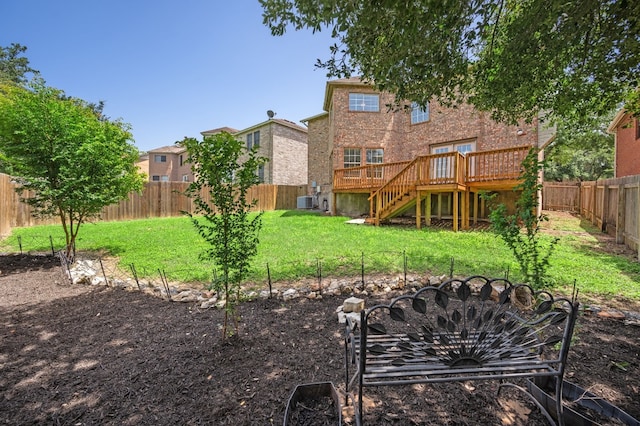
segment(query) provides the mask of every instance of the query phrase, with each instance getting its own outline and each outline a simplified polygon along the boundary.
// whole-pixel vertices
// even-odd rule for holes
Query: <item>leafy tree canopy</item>
[[[60,217],[67,239],[67,254],[71,251],[81,224],[100,213],[103,207],[127,198],[130,191],[142,189],[143,179],[135,164],[139,154],[137,148],[130,143],[132,139],[128,124],[117,121],[111,121],[102,116],[99,108],[80,99],[68,97],[60,90],[45,86],[39,79],[33,79],[27,88],[8,83],[0,86],[0,152],[21,184],[18,190],[25,201],[33,207],[36,215]]]
[[[557,128],[556,138],[549,147],[545,150],[546,162],[544,169],[544,177],[546,181],[591,181],[613,177],[615,141],[613,135],[606,131],[613,118],[613,114],[607,114],[606,116],[595,118],[590,126],[577,126],[571,123],[561,122]]]
[[[551,111],[549,118],[562,117],[578,121],[589,114],[601,115],[616,109],[626,96],[640,84],[640,3],[628,0],[418,0],[414,1],[396,0],[375,1],[351,0],[261,0],[264,22],[274,35],[282,35],[287,29],[322,31],[330,31],[336,42],[330,49],[330,58],[317,64],[328,69],[328,76],[341,78],[357,73],[380,89],[395,93],[398,99],[408,99],[424,105],[433,99],[449,105],[464,101],[493,114],[496,119],[513,122],[519,119],[530,119],[543,111]]]
[[[13,43],[7,48],[0,46],[0,82],[5,81],[9,81],[20,85],[25,84],[28,80],[26,76],[29,74],[33,74],[38,75],[38,72],[29,66],[29,60],[25,57],[21,56],[27,49],[26,47],[19,44]]]

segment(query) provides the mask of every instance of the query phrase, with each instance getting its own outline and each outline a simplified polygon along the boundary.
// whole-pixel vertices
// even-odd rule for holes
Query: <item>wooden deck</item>
[[[370,219],[377,225],[383,220],[399,215],[410,208],[416,206],[416,225],[420,228],[422,216],[420,200],[434,193],[453,193],[453,222],[454,230],[458,230],[458,219],[461,219],[463,229],[468,228],[470,219],[468,210],[471,194],[476,198],[476,207],[479,190],[505,190],[514,188],[519,182],[522,162],[530,150],[530,146],[519,147],[463,154],[456,152],[420,156],[411,161],[371,165],[334,170],[333,193],[369,193],[370,209]],[[431,223],[430,203],[426,203],[427,209],[424,216],[427,224]],[[474,209],[474,221],[477,220],[477,209]]]

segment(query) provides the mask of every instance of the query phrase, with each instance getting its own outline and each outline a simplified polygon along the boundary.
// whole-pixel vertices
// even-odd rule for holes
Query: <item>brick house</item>
[[[177,145],[171,145],[153,149],[148,152],[148,172],[150,181],[178,181],[189,182],[193,181],[193,175],[191,171],[190,166],[186,161],[188,157],[186,149]]]
[[[615,150],[614,175],[616,178],[635,175],[640,175],[640,123],[638,118],[634,118],[626,111],[623,109],[618,112],[609,126],[607,130],[615,136]]]
[[[377,215],[375,201],[379,190],[404,167],[419,167],[410,164],[420,157],[424,160],[420,170],[425,174],[428,167],[432,178],[441,177],[466,163],[470,171],[486,173],[493,163],[503,171],[510,166],[512,170],[500,182],[477,179],[473,186],[455,179],[451,181],[427,179],[411,190],[413,200],[404,202],[404,212],[420,217],[422,211],[429,212],[428,223],[433,206],[433,216],[457,216],[458,203],[463,203],[462,218],[471,208],[477,216],[478,194],[481,189],[504,190],[514,188],[521,160],[531,146],[545,146],[552,138],[552,131],[545,129],[536,122],[531,125],[510,126],[493,122],[486,113],[479,112],[467,105],[450,109],[433,102],[423,109],[408,103],[407,108],[396,111],[386,107],[396,99],[391,93],[379,93],[370,85],[357,78],[347,78],[327,82],[322,113],[302,120],[308,127],[309,155],[309,193],[317,199],[317,204],[337,214],[352,216]],[[494,152],[493,157],[477,157],[478,153]]]
[[[263,183],[278,185],[291,185],[298,186],[307,184],[307,168],[308,160],[307,129],[288,120],[271,118],[266,121],[242,130],[237,130],[226,128],[221,128],[200,132],[204,136],[209,136],[226,130],[240,140],[245,141],[247,148],[259,146],[259,155],[267,158],[268,162],[257,172]]]

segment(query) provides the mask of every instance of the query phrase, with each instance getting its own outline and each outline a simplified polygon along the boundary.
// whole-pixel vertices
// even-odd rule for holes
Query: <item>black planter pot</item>
[[[612,419],[616,419],[628,426],[640,426],[640,421],[634,418],[619,408],[576,385],[568,381],[564,381],[563,386],[563,398],[572,401],[581,406],[590,409],[602,416]],[[556,419],[557,415],[555,408],[555,399],[552,395],[548,393],[547,389],[554,389],[554,382],[549,383],[545,386],[539,385],[530,380],[527,380],[527,389],[542,406]],[[600,426],[597,422],[566,406],[563,409],[565,422],[567,426]]]
[[[300,414],[300,411],[315,406],[316,403],[329,400],[332,401],[332,406],[317,415],[336,419],[336,426],[342,426],[341,411],[342,411],[339,396],[332,382],[320,382],[318,383],[313,383],[298,385],[293,392],[288,402],[285,413],[283,426],[297,426],[298,424],[295,419],[296,413]],[[307,412],[305,416],[313,415],[313,413]],[[332,411],[327,414],[327,410]]]

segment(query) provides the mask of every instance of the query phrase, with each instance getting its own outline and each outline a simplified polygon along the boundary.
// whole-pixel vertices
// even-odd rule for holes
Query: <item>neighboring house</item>
[[[633,116],[623,109],[617,113],[607,130],[615,136],[615,150],[614,175],[616,178],[635,175],[640,175],[640,126],[639,119],[632,117]]]
[[[209,136],[223,131],[227,131],[246,143],[247,148],[258,147],[258,154],[268,159],[267,163],[257,171],[262,183],[277,185],[292,185],[296,186],[307,185],[307,166],[308,162],[307,151],[307,129],[287,120],[271,118],[263,122],[242,130],[236,130],[228,128],[221,128],[200,132],[204,136]]]
[[[147,182],[149,179],[149,157],[148,153],[141,153],[137,162],[136,163],[137,168],[140,172],[145,174]]]
[[[408,103],[406,109],[390,110],[387,106],[395,101],[391,93],[381,93],[357,77],[330,81],[326,85],[323,113],[301,120],[308,125],[309,153],[309,191],[318,206],[334,213],[352,216],[366,215],[376,222],[402,213],[420,216],[423,211],[428,224],[431,216],[463,218],[463,227],[471,211],[477,219],[479,204],[483,211],[485,206],[477,197],[481,190],[511,190],[516,183],[520,170],[520,162],[531,146],[544,147],[552,137],[552,133],[538,125],[509,126],[497,123],[490,119],[488,114],[479,112],[467,105],[449,109],[432,101],[425,109]],[[391,192],[409,181],[413,182],[398,195]],[[390,211],[387,202],[395,205]],[[475,177],[461,176],[463,172]],[[492,153],[489,157],[479,153]]]
[[[178,181],[189,182],[193,181],[193,175],[190,166],[187,162],[188,155],[185,148],[177,145],[171,145],[153,149],[148,151],[149,159],[149,168],[148,172],[150,181]]]

